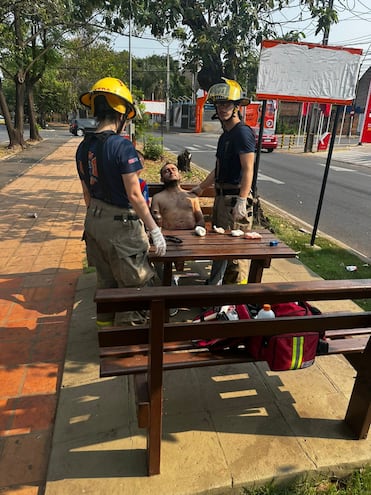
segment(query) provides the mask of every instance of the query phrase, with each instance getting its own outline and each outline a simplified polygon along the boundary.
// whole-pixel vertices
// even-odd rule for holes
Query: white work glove
[[[218,227],[214,225],[213,226],[213,231],[219,234],[223,234],[225,233],[225,229],[222,227]]]
[[[197,195],[195,196],[200,196],[202,194],[203,190],[199,185],[195,187],[189,191],[191,193]]]
[[[195,234],[199,236],[201,236],[201,237],[206,235],[206,229],[204,227],[200,226],[196,226],[195,229]]]
[[[160,227],[157,227],[151,231],[150,232],[151,237],[154,245],[155,247],[155,251],[156,255],[160,256],[164,256],[166,252],[166,242],[164,236],[162,235]]]
[[[238,197],[237,200],[235,207],[234,206],[232,215],[234,220],[238,220],[246,217],[247,215],[246,206],[247,198],[244,198]]]

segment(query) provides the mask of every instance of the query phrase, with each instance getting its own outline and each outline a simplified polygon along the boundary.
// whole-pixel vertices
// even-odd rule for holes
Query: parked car
[[[87,132],[93,132],[95,131],[97,127],[97,123],[95,119],[93,118],[76,118],[78,119],[73,119],[70,121],[70,125],[69,130],[73,135],[78,136],[82,136]]]
[[[273,150],[277,148],[278,143],[277,140],[277,136],[273,134],[263,134],[262,139],[261,149],[264,149],[268,151],[266,152],[273,152]],[[258,134],[256,134],[256,146],[258,143]]]
[[[5,120],[4,116],[0,115],[0,124],[5,124]]]

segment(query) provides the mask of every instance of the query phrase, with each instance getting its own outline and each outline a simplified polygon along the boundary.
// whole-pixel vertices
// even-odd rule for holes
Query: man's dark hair
[[[163,177],[163,171],[166,166],[170,164],[173,165],[178,168],[178,167],[173,161],[169,161],[167,162],[161,167],[160,172],[160,176]]]
[[[116,119],[118,113],[109,106],[106,99],[104,95],[97,95],[94,100],[94,117],[96,117],[98,121],[101,121],[107,119],[112,120]]]

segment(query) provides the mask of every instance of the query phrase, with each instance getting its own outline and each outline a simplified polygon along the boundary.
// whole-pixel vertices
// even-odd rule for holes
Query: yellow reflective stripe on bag
[[[291,370],[301,368],[303,359],[304,347],[304,336],[293,336],[292,341],[292,359],[290,368]]]

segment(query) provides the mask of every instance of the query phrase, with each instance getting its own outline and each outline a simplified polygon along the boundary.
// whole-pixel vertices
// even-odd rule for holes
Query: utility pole
[[[330,31],[330,27],[328,24],[325,28],[324,33],[323,40],[322,44],[324,45],[328,45],[329,35]],[[328,8],[331,9],[333,8],[333,0],[328,0]]]
[[[162,46],[166,46],[167,50],[167,61],[166,76],[165,99],[165,128],[168,133],[170,129],[170,48],[171,40],[167,39],[163,40],[158,40]]]
[[[319,200],[310,243],[311,246],[314,246],[320,215],[327,182],[334,145],[338,123],[340,116],[341,110],[341,106],[337,104],[334,120],[329,149],[327,157]],[[323,45],[327,45],[329,37],[329,25],[324,29]],[[328,5],[329,9],[333,7],[333,0],[329,0]]]
[[[132,93],[132,56],[131,41],[132,21],[131,16],[130,14],[129,21],[129,89],[131,95]],[[132,142],[134,131],[132,121],[130,119],[128,126],[128,130],[129,138]]]
[[[166,85],[166,131],[169,132],[170,128],[170,107],[169,109],[170,101],[170,96],[169,98],[170,90],[170,56],[169,51],[170,43],[168,43],[167,46],[167,64]]]
[[[309,117],[308,122],[308,127],[307,136],[304,148],[304,152],[313,152],[314,137],[318,126],[319,118],[319,113],[320,109],[318,103],[312,103],[310,109]]]
[[[309,115],[307,136],[304,149],[304,152],[313,152],[314,137],[318,128],[320,113],[320,108],[318,103],[312,103],[311,108]],[[328,45],[330,29],[329,25],[325,27],[324,32],[323,38],[322,45]],[[331,9],[333,8],[333,0],[328,0],[328,8]]]

